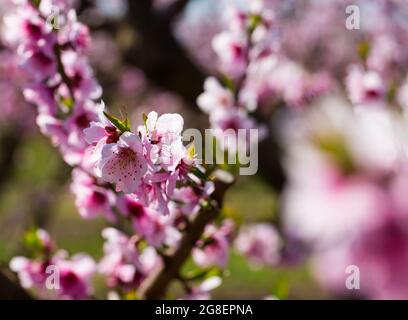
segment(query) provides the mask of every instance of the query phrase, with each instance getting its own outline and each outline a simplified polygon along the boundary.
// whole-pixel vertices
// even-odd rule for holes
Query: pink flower
[[[154,172],[163,169],[166,171],[174,171],[186,155],[186,150],[182,142],[182,132],[184,121],[182,117],[178,114],[164,114],[160,116],[155,112],[150,112],[147,118],[145,127],[139,127],[139,132],[141,132],[144,137],[148,139],[149,143],[146,144],[148,160]]]
[[[50,137],[52,141],[60,150],[66,162],[71,165],[81,165],[87,154],[88,145],[84,140],[83,129],[89,126],[90,122],[96,120],[95,105],[91,99],[99,98],[101,91],[94,78],[85,56],[79,54],[85,47],[86,27],[77,22],[73,11],[67,12],[70,5],[65,0],[43,0],[38,8],[29,1],[22,1],[16,4],[15,12],[7,16],[5,32],[8,44],[16,50],[19,62],[31,82],[24,91],[25,99],[37,105],[39,114],[37,122],[42,132]],[[60,12],[59,21],[64,22],[59,30],[54,30],[44,17],[48,17],[52,13],[53,5],[59,6]],[[61,58],[62,66],[69,80],[67,84],[63,76],[58,58]],[[74,97],[70,97],[73,92]]]
[[[224,88],[214,77],[210,77],[206,79],[204,86],[204,92],[197,98],[197,103],[203,112],[209,114],[218,110],[223,109],[228,109],[233,107],[234,103],[234,98],[232,92],[228,89]]]
[[[102,155],[102,150],[105,145],[118,142],[119,138],[121,134],[119,130],[105,117],[104,113],[105,109],[105,105],[103,101],[95,106],[95,111],[98,117],[98,121],[91,121],[89,127],[83,130],[84,136],[84,140],[90,145],[89,149],[89,157],[88,162],[90,170],[93,172],[96,170],[96,166]]]
[[[25,98],[28,102],[33,104],[37,106],[39,113],[48,114],[55,117],[57,114],[58,109],[57,108],[57,103],[56,103],[53,90],[41,83],[37,83],[26,86],[23,92]]]
[[[112,209],[115,203],[115,196],[113,192],[106,188],[100,187],[95,184],[96,180],[80,169],[77,168],[73,170],[72,175],[71,191],[75,197],[75,204],[78,209],[81,216],[82,217],[87,219],[99,216],[103,216],[111,221],[115,221],[115,215]]]
[[[47,25],[44,20],[39,17],[36,10],[29,3],[24,3],[24,4],[14,8],[16,9],[4,16],[4,28],[2,34],[4,41],[9,45],[17,47],[21,43],[25,45],[28,44],[36,44],[47,37],[51,37],[51,26]]]
[[[5,26],[3,33],[6,43],[17,48],[19,55],[20,63],[30,76],[39,81],[51,76],[56,73],[57,68],[53,51],[53,47],[56,42],[56,38],[52,31],[50,26],[46,24],[44,20],[39,17],[34,8],[27,4],[18,8],[15,12],[8,15],[4,18]]]
[[[370,53],[367,59],[367,64],[368,68],[376,71],[382,74],[388,75],[396,66],[401,65],[402,55],[400,44],[399,45],[396,38],[394,35],[385,33],[385,34],[376,35],[373,39],[371,46]]]
[[[118,208],[124,215],[132,221],[134,228],[137,233],[145,238],[149,245],[157,248],[163,245],[174,246],[177,244],[181,237],[180,232],[173,226],[174,216],[164,216],[162,213],[155,210],[150,206],[144,207],[140,201],[134,196],[127,195],[120,198],[118,202]]]
[[[227,150],[232,153],[236,153],[239,149],[248,148],[251,143],[258,143],[259,140],[262,140],[266,132],[264,127],[258,127],[254,120],[247,115],[245,111],[235,108],[237,109],[225,110],[211,114],[210,121],[214,136],[215,136],[219,145],[223,150]],[[258,136],[250,135],[250,130],[252,129],[256,130]]]
[[[14,257],[10,262],[10,269],[15,272],[17,272],[20,283],[23,288],[42,287],[46,279],[46,263],[39,261],[32,261],[27,258],[23,257]],[[41,252],[45,255],[49,255],[54,248],[54,244],[51,239],[48,233],[45,230],[39,229],[35,232],[35,237],[39,240],[41,248]]]
[[[76,12],[74,10],[70,10],[67,14],[67,20],[64,26],[59,35],[58,41],[61,43],[68,44],[68,43],[72,46],[77,50],[81,52],[89,48],[91,40],[88,28],[77,20]]]
[[[281,241],[276,230],[272,225],[266,224],[247,225],[240,232],[235,242],[235,246],[238,252],[249,258],[250,261],[257,265],[263,265],[261,264],[272,265],[277,264],[280,258],[279,249],[280,251]]]
[[[57,260],[53,262],[59,271],[60,279],[60,287],[59,294],[62,298],[77,299],[84,299],[89,298],[92,293],[92,289],[90,285],[89,280],[96,270],[96,265],[93,259],[87,255],[83,254],[78,254],[73,256],[69,259],[66,259],[66,252],[59,252],[56,254]]]
[[[364,104],[376,102],[380,100],[384,97],[385,93],[385,86],[379,74],[374,71],[365,71],[360,67],[353,65],[348,69],[348,74],[346,80],[346,85],[348,92],[350,100],[355,104]]]
[[[233,224],[231,220],[226,220],[222,226],[218,229],[213,225],[207,225],[204,232],[202,239],[197,242],[196,246],[193,250],[192,254],[194,262],[199,266],[202,267],[219,266],[217,267],[223,268],[226,266],[228,259],[230,244],[230,240],[231,234],[233,230]]]
[[[208,199],[210,195],[214,192],[214,184],[212,181],[208,181],[200,185],[199,183],[194,187],[186,187],[176,188],[173,195],[172,200],[176,202],[178,207],[184,215],[188,216],[196,213],[200,210],[201,206],[201,202]]]
[[[151,247],[145,248],[142,253],[137,249],[134,241],[116,229],[111,228],[107,228],[103,230],[102,234],[106,241],[104,245],[104,256],[99,264],[99,272],[108,276],[108,285],[111,286],[123,285],[127,289],[137,288],[145,277],[150,272],[160,263],[160,259],[155,250]]]
[[[72,115],[64,121],[64,125],[65,129],[68,134],[67,139],[67,143],[71,146],[84,150],[89,146],[85,139],[85,135],[84,130],[89,127],[90,122],[97,121],[97,115],[95,111],[97,107],[95,103],[89,100],[76,104],[74,109]]]
[[[324,252],[317,257],[314,264],[316,277],[321,281],[324,286],[340,294],[346,294],[345,289],[345,279],[348,275],[345,271],[352,266],[359,269],[360,283],[360,294],[369,298],[376,299],[407,299],[408,278],[405,271],[408,266],[408,237],[406,228],[393,219],[387,219],[375,228],[371,228],[368,230],[361,230],[360,234],[357,238],[342,242],[336,247],[329,251]]]
[[[140,201],[134,196],[130,195],[124,195],[118,199],[117,206],[121,213],[126,217],[132,221],[135,230],[139,235],[145,236],[150,233],[151,225],[151,217],[148,213],[149,209],[144,207]]]
[[[302,240],[314,254],[314,270],[317,278],[332,291],[347,294],[345,283],[350,273],[358,267],[360,278],[360,291],[354,292],[365,297],[377,299],[390,298],[402,299],[407,297],[408,278],[403,270],[407,269],[408,257],[407,252],[408,204],[406,200],[407,176],[405,153],[400,149],[404,142],[404,136],[395,135],[401,123],[386,109],[366,108],[354,113],[345,106],[332,103],[322,110],[316,109],[311,117],[306,117],[306,122],[296,121],[297,139],[286,141],[290,151],[288,161],[291,168],[288,188],[283,199],[284,221],[285,229],[289,236]]]
[[[247,65],[247,43],[244,35],[236,34],[227,31],[216,35],[213,39],[212,45],[215,52],[216,52],[220,59],[221,68],[228,74],[235,78],[242,76],[245,72]]]
[[[407,176],[407,168],[403,167],[397,174],[390,177],[389,186],[383,193],[382,206],[377,206],[359,226],[359,232],[335,243],[333,247],[318,254],[314,260],[315,274],[324,286],[340,294],[344,294],[345,286],[345,270],[351,266],[359,269],[360,283],[360,293],[365,297],[376,299],[407,299],[408,278],[405,271],[408,265],[408,204],[406,200]]]
[[[108,286],[115,286],[120,283],[125,284],[132,285],[137,287],[140,283],[143,273],[142,267],[139,260],[139,253],[136,249],[135,244],[122,233],[114,228],[108,228],[103,230],[102,235],[106,240],[104,247],[104,256],[99,264],[99,272],[108,276]]]
[[[62,12],[67,12],[73,5],[75,0],[41,0],[39,7],[39,9],[40,13],[44,16],[48,16],[53,13],[53,7],[58,7],[61,11]],[[28,1],[26,0],[21,0],[24,1]]]
[[[55,63],[55,59],[54,54],[51,48],[47,46],[43,46],[39,47],[35,45],[29,45],[22,51],[21,56],[21,64],[23,69],[31,76],[36,80],[41,81],[55,74],[57,70],[57,67]]]
[[[65,72],[70,79],[70,84],[74,92],[75,98],[77,100],[83,101],[87,99],[92,99],[94,100],[100,98],[102,92],[101,88],[93,76],[92,70],[89,65],[87,61],[84,57],[80,56],[76,52],[72,51],[66,51],[62,53],[61,59],[64,66]]]
[[[159,117],[156,112],[150,112],[147,118],[144,126],[139,126],[138,131],[146,151],[146,157],[148,169],[138,189],[134,191],[138,196],[143,205],[151,207],[165,215],[169,214],[169,203],[176,187],[177,182],[185,181],[189,172],[194,165],[194,160],[188,154],[182,140],[183,118],[177,114],[164,114]]]
[[[192,288],[191,288],[190,292],[188,292],[186,296],[183,297],[183,300],[209,300],[211,299],[210,292],[220,286],[222,282],[222,278],[215,276],[205,279],[199,286]]]
[[[18,274],[19,280],[22,287],[26,288],[41,287],[44,285],[46,277],[45,271],[46,267],[42,262],[31,261],[27,258],[23,257],[13,257],[10,262],[10,269]]]
[[[69,258],[65,251],[59,250],[51,259],[44,261],[32,261],[24,257],[15,257],[10,262],[10,269],[18,273],[21,285],[26,288],[34,288],[43,297],[53,298],[57,297],[63,299],[84,299],[89,298],[92,291],[90,280],[95,271],[95,263],[88,255],[82,254],[78,254]],[[52,287],[47,287],[47,279],[53,277]]]
[[[176,201],[180,204],[181,210],[185,215],[190,215],[194,214],[198,212],[200,208],[200,203],[201,199],[202,199],[198,193],[198,191],[191,187],[181,187],[183,188],[175,189],[174,193],[173,200]]]
[[[116,184],[116,190],[128,193],[132,193],[138,188],[147,169],[145,158],[143,156],[143,147],[139,138],[136,134],[129,132],[124,132],[116,143],[107,144],[103,147],[101,157],[97,164],[97,175],[107,182]]]
[[[48,114],[44,113],[38,115],[36,121],[42,133],[50,137],[53,144],[58,146],[64,143],[67,139],[67,135],[63,127],[63,123],[59,120]]]
[[[87,151],[88,145],[85,140],[84,129],[89,126],[89,122],[96,119],[97,116],[94,110],[95,104],[91,101],[85,101],[87,102],[77,104],[72,115],[64,121],[57,119],[56,116],[49,114],[46,108],[39,110],[40,112],[37,118],[37,123],[43,133],[51,138],[53,144],[59,148],[66,162],[71,165],[76,165],[81,164]],[[33,98],[41,98],[37,97],[33,96]]]
[[[91,121],[89,128],[84,129],[85,139],[88,143],[92,145],[97,145],[102,139],[104,143],[116,143],[119,139],[120,133],[118,129],[107,119],[104,113],[106,111],[106,107],[104,101],[102,101],[94,106],[94,111],[97,115],[99,121]]]

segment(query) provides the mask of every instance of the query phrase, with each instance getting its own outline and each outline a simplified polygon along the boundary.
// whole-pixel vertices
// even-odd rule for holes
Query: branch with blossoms
[[[217,183],[214,191],[213,168],[198,166],[193,147],[185,148],[182,140],[183,118],[177,114],[166,114],[159,116],[155,111],[143,116],[143,123],[133,131],[127,118],[120,119],[108,113],[103,103],[97,102],[102,92],[94,78],[86,57],[90,41],[87,28],[77,21],[75,13],[62,1],[27,1],[17,5],[14,13],[5,18],[7,44],[18,53],[19,63],[30,79],[24,90],[25,99],[38,107],[37,123],[44,134],[48,136],[61,153],[65,161],[73,167],[71,189],[76,198],[75,202],[82,217],[88,219],[101,215],[114,224],[124,219],[133,229],[138,240],[114,229],[108,229],[103,233],[109,244],[105,248],[105,257],[100,263],[98,270],[106,276],[108,285],[115,288],[123,296],[134,292],[138,297],[155,298],[164,296],[169,282],[180,277],[180,269],[193,250],[202,256],[224,244],[209,266],[208,261],[200,263],[211,267],[215,265],[224,266],[228,242],[225,238],[231,232],[229,227],[219,229],[210,224],[219,213],[223,196],[228,184]],[[95,268],[87,256],[74,256],[69,260],[66,253],[55,252],[52,256],[49,241],[42,231],[37,233],[35,242],[45,249],[33,261],[23,258],[14,258],[11,264],[12,269],[17,272],[24,287],[37,289],[42,296],[47,267],[55,265],[65,271],[60,275],[63,288],[57,294],[62,298],[85,298],[91,295],[87,279]],[[56,21],[60,23],[57,28],[46,21],[51,13],[51,5],[57,5],[60,10]],[[166,280],[162,280],[163,266],[171,271]],[[82,265],[87,265],[86,272],[80,269]],[[144,254],[150,262],[142,262]],[[188,294],[194,293],[188,285]],[[119,251],[124,254],[117,260]]]

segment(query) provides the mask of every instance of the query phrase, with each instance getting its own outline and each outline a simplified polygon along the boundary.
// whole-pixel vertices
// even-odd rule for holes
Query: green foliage
[[[249,18],[248,29],[248,33],[250,34],[254,33],[253,32],[259,25],[262,21],[262,17],[259,15],[251,15]]]
[[[283,300],[288,298],[290,290],[290,283],[288,278],[284,276],[280,278],[275,282],[273,290],[272,289],[273,296],[280,300]]]
[[[357,50],[360,57],[365,62],[369,55],[371,50],[371,46],[369,41],[363,41],[359,43]]]
[[[344,173],[351,173],[355,171],[355,164],[345,142],[341,136],[336,134],[324,136],[316,136],[314,139],[316,145],[341,167]]]
[[[40,6],[41,2],[41,0],[31,0],[31,2],[33,5],[34,6],[38,8]]]
[[[72,97],[61,97],[60,102],[62,105],[66,107],[68,111],[71,111],[72,110],[74,105],[74,101]]]
[[[32,228],[25,233],[23,240],[25,245],[31,252],[36,253],[41,253],[46,249],[43,242],[42,241],[39,237],[37,228]]]
[[[104,112],[104,114],[109,121],[119,130],[123,133],[126,132],[131,132],[129,120],[127,116],[126,116],[124,120],[121,120],[114,116],[106,112]]]
[[[222,74],[221,78],[222,82],[225,86],[227,88],[232,92],[235,92],[235,86],[234,82],[231,78],[224,74]]]
[[[147,119],[148,119],[147,115],[143,112],[142,114],[142,118],[145,125],[146,127],[147,123]]]
[[[197,268],[189,271],[184,278],[185,279],[189,281],[199,280],[203,280],[214,276],[219,276],[222,274],[222,270],[221,270],[217,267],[212,267],[210,268],[203,269]]]

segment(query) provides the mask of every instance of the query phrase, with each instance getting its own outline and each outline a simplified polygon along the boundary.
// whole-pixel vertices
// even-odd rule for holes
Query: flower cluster
[[[213,77],[209,77],[204,84],[204,92],[197,98],[197,104],[205,114],[209,114],[211,126],[214,130],[214,134],[222,149],[236,152],[239,146],[246,145],[248,138],[234,139],[237,131],[241,129],[248,131],[253,128],[258,130],[258,139],[262,140],[266,133],[265,127],[257,124],[254,115],[261,106],[276,106],[283,103],[291,107],[303,107],[313,99],[327,92],[332,86],[332,81],[329,75],[324,72],[310,73],[302,65],[283,56],[280,52],[280,39],[277,35],[275,11],[269,9],[261,0],[249,1],[246,8],[242,9],[233,4],[226,9],[227,29],[216,35],[212,42],[213,48],[218,58],[223,81],[222,83]],[[252,140],[248,143],[258,143]]]
[[[234,138],[239,129],[243,129],[247,131],[251,129],[265,129],[259,127],[249,114],[257,109],[259,95],[254,96],[249,92],[250,78],[261,69],[266,72],[272,68],[276,62],[274,39],[271,34],[271,28],[273,20],[272,12],[263,9],[262,2],[254,1],[248,10],[240,10],[235,7],[229,8],[227,16],[228,20],[228,29],[216,35],[213,39],[213,47],[219,59],[221,69],[225,79],[225,84],[221,84],[215,77],[208,78],[204,85],[204,92],[197,98],[197,103],[203,112],[209,114],[211,126],[222,149],[234,152],[246,141],[238,141]],[[249,141],[253,144],[258,141]],[[258,137],[262,138],[263,134]]]
[[[108,286],[117,290],[123,290],[127,293],[138,288],[142,281],[157,265],[161,263],[161,259],[152,247],[146,247],[142,252],[138,247],[138,239],[134,238],[130,238],[116,229],[112,228],[103,229],[102,235],[106,241],[104,245],[104,256],[98,266],[98,271],[106,276]]]
[[[207,267],[217,266],[221,268],[225,268],[228,260],[229,249],[232,241],[234,228],[234,224],[232,220],[225,220],[222,226],[217,228],[215,225],[207,225],[202,238],[198,242],[196,247],[193,251],[193,260],[198,266]]]
[[[272,266],[278,264],[280,261],[280,250],[282,241],[276,229],[271,225],[259,223],[259,224],[248,225],[243,227],[234,243],[238,252],[247,257],[255,266],[264,265]]]
[[[37,124],[59,149],[65,161],[73,167],[71,188],[80,216],[86,219],[101,217],[116,225],[123,221],[134,235],[130,236],[116,229],[104,229],[103,236],[106,240],[104,255],[98,270],[106,277],[107,285],[123,296],[136,290],[151,271],[161,263],[163,254],[178,247],[180,240],[192,217],[198,214],[203,206],[212,207],[211,195],[214,191],[214,184],[205,168],[197,165],[193,147],[188,148],[183,144],[182,133],[184,121],[180,115],[167,113],[159,116],[155,111],[143,116],[143,123],[133,130],[128,118],[121,120],[108,113],[103,102],[98,102],[103,92],[94,77],[87,58],[90,41],[88,28],[76,19],[75,11],[71,9],[67,1],[27,1],[18,2],[14,11],[5,18],[4,36],[9,46],[16,51],[20,66],[29,80],[24,89],[25,98],[38,108]],[[60,268],[71,263],[72,283],[60,293],[60,297],[79,298],[90,298],[90,291],[87,285],[88,271],[82,275],[76,268],[82,268],[76,256],[69,260],[65,254],[58,254],[41,262],[18,259],[12,263],[12,269],[18,272],[22,281],[28,278],[27,287],[44,287],[44,270],[50,262]],[[209,261],[211,265],[225,267],[231,240],[232,224],[218,228],[214,226],[208,227],[204,239],[197,242],[195,252],[201,257],[196,261],[198,266],[203,266],[202,260]],[[52,6],[59,8],[58,15],[49,21]],[[195,291],[189,285],[188,293]],[[197,292],[205,293],[199,286]]]
[[[63,250],[54,251],[55,245],[50,239],[49,235],[43,230],[35,230],[28,234],[28,243],[30,247],[36,249],[37,259],[33,260],[23,257],[14,257],[10,262],[10,269],[18,273],[21,284],[24,288],[33,289],[43,298],[78,299],[86,299],[90,297],[92,293],[92,287],[90,283],[90,279],[96,271],[96,264],[92,258],[85,254],[79,254],[69,257],[67,252]]]
[[[18,63],[25,72],[30,81],[26,86],[23,93],[27,101],[36,105],[38,110],[37,123],[44,134],[49,135],[54,144],[58,146],[66,162],[73,166],[83,163],[88,143],[83,139],[83,129],[87,127],[90,121],[97,117],[94,99],[99,99],[102,90],[94,79],[86,58],[84,54],[88,48],[90,41],[88,29],[77,20],[75,11],[70,10],[65,1],[41,1],[37,8],[36,2],[27,0],[17,5],[13,13],[8,14],[4,19],[3,37],[6,43],[18,52]],[[46,19],[51,15],[50,9],[54,5],[61,9],[54,17],[57,27]],[[59,28],[57,33],[54,28]]]
[[[164,114],[159,117],[156,112],[152,112],[145,118],[145,124],[139,127],[136,133],[131,132],[129,128],[116,128],[106,118],[96,122],[92,122],[89,128],[84,131],[86,140],[93,146],[92,156],[93,170],[95,175],[105,182],[116,185],[116,191],[137,195],[138,199],[146,206],[150,205],[153,208],[165,214],[169,214],[169,203],[174,194],[177,182],[181,184],[186,181],[191,170],[195,165],[194,156],[189,153],[182,140],[183,118],[177,114]]]

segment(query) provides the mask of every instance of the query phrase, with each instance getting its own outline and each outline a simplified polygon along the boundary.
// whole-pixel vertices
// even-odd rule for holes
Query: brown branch
[[[27,291],[20,286],[17,282],[12,280],[10,276],[7,275],[7,274],[0,270],[0,300],[31,300],[33,299]]]
[[[139,292],[140,297],[144,299],[160,299],[164,297],[168,287],[172,280],[177,278],[180,273],[180,269],[188,258],[194,246],[201,236],[204,230],[205,226],[216,218],[222,205],[222,201],[226,191],[230,185],[228,184],[217,182],[216,185],[216,192],[213,198],[214,204],[210,209],[202,209],[191,221],[183,236],[177,249],[172,253],[164,257],[163,262],[157,269],[150,273],[141,286]]]

